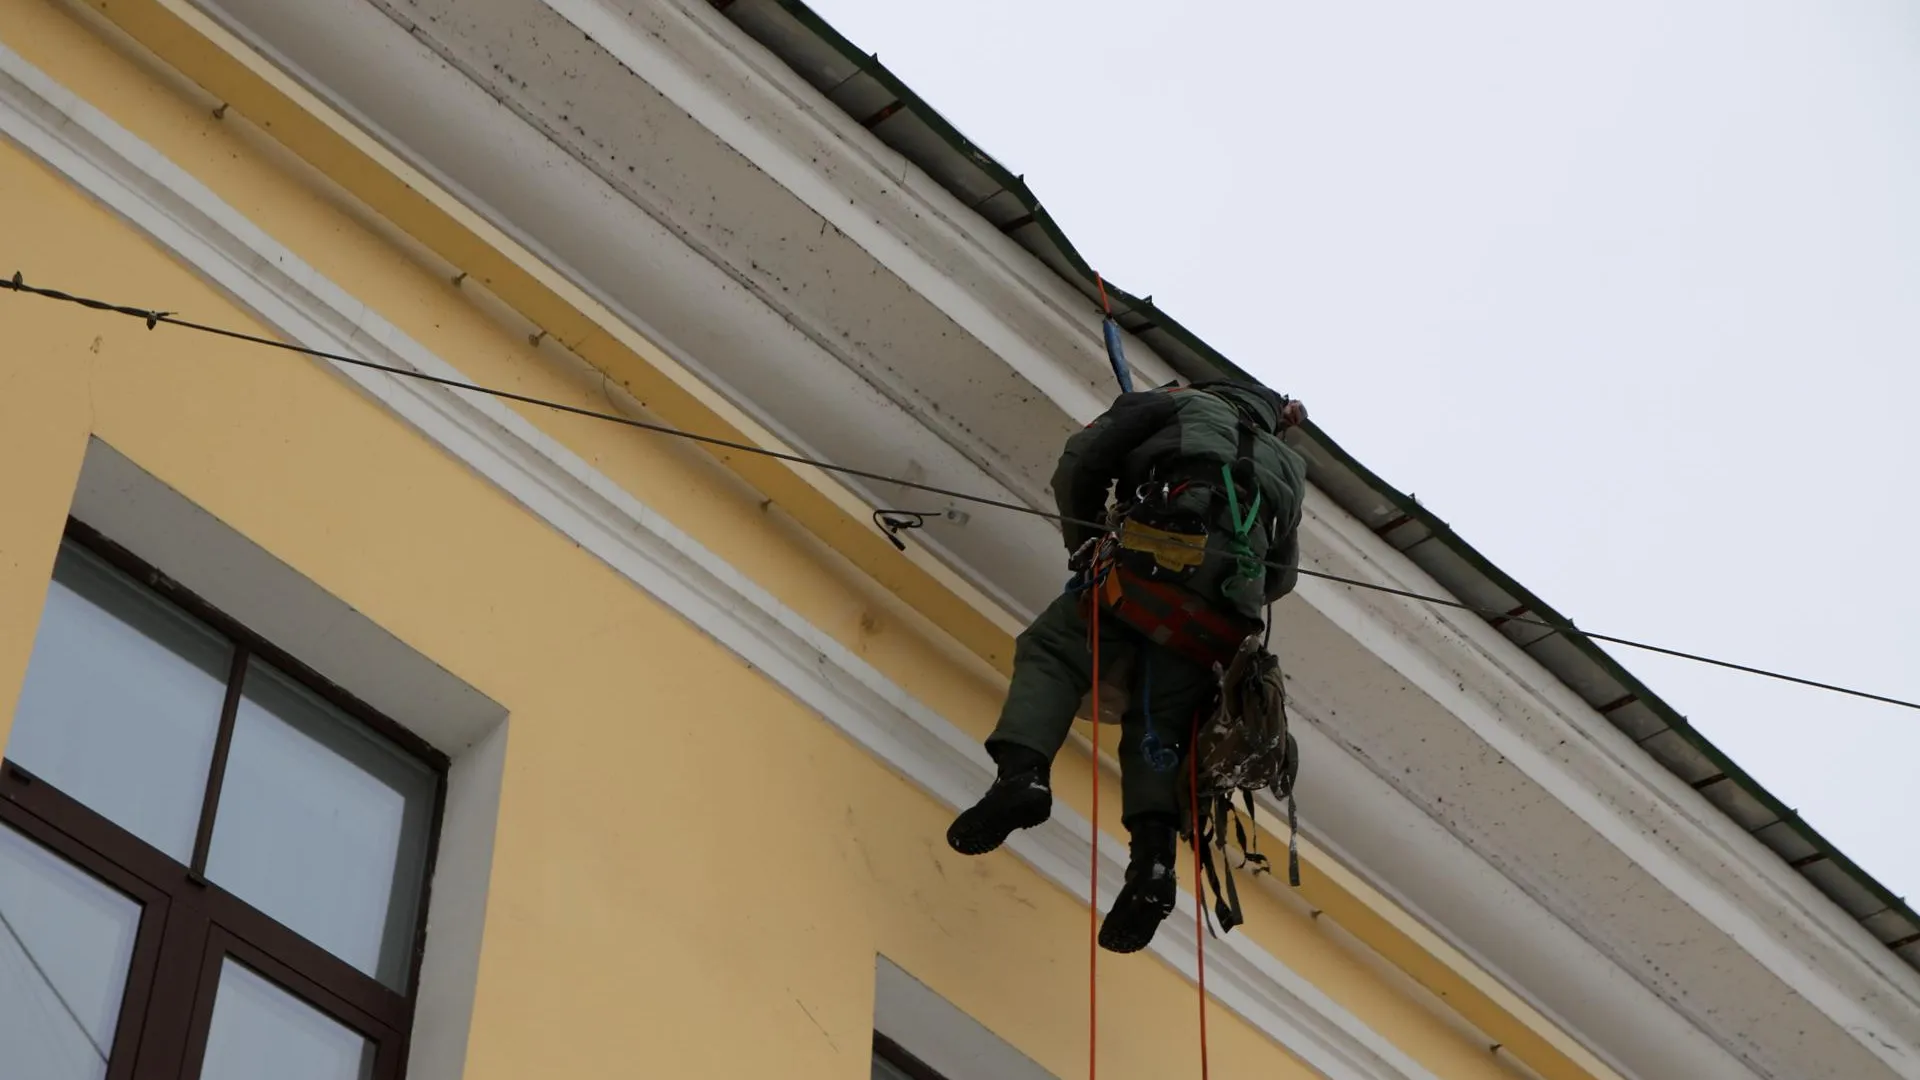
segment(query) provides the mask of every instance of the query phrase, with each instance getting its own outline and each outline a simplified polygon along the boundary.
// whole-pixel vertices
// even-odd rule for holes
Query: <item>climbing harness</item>
[[[1211,500],[1210,492],[1193,484],[1149,480],[1137,486],[1131,501],[1121,508],[1116,525],[1119,561],[1136,575],[1155,582],[1176,583],[1190,579],[1206,560],[1208,531],[1204,514]]]
[[[1130,569],[1151,580],[1177,581],[1186,578],[1203,563],[1206,554],[1204,547],[1207,534],[1203,524],[1187,529],[1157,527],[1144,519],[1144,515],[1130,515],[1120,524],[1119,547],[1126,553]]]
[[[1215,607],[1198,594],[1181,586],[1146,580],[1122,565],[1113,568],[1098,587],[1099,602],[1119,621],[1141,634],[1145,639],[1207,667],[1228,661],[1241,642],[1261,629],[1261,624]]]
[[[1107,725],[1120,725],[1134,698],[1132,686],[1137,666],[1139,689],[1138,698],[1145,725],[1142,747],[1143,756],[1155,772],[1168,772],[1178,765],[1179,753],[1165,744],[1154,724],[1151,705],[1151,655],[1136,647],[1124,650],[1112,663],[1094,664],[1092,686],[1083,698],[1075,718]],[[1090,545],[1091,559],[1086,569],[1077,573],[1068,583],[1067,591],[1089,594],[1089,618],[1096,623],[1090,632],[1096,634],[1103,607],[1099,601],[1099,588],[1115,568],[1111,545],[1092,541]]]
[[[1236,481],[1232,465],[1222,465],[1223,487],[1228,499],[1232,535],[1231,548],[1236,558],[1236,570],[1240,577],[1251,578],[1264,574],[1264,564],[1253,552],[1249,538],[1260,507],[1261,495],[1256,486],[1252,500],[1244,516],[1240,513]]]

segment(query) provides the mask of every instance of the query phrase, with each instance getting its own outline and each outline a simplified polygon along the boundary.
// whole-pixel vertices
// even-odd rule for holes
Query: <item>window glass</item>
[[[200,1078],[206,1080],[369,1080],[375,1061],[375,1048],[365,1037],[335,1021],[229,956],[223,963]]]
[[[264,663],[250,663],[237,716],[208,861],[208,876],[242,899],[394,989],[405,991],[436,784],[434,774],[366,727]]]
[[[104,1076],[116,1028],[141,909],[139,904],[45,849],[7,825],[0,823],[0,1074],[40,1080],[98,1080]]]
[[[5,756],[182,863],[190,860],[231,663],[231,644],[92,554],[69,542],[62,545],[12,726]]]

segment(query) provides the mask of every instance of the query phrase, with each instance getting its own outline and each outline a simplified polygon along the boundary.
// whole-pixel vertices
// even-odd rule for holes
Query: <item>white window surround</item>
[[[947,1080],[1056,1080],[1055,1077],[884,955],[878,955],[875,964],[874,1028],[943,1076]]]
[[[408,1075],[423,1080],[454,1080],[463,1071],[485,914],[508,727],[505,710],[163,483],[96,436],[89,440],[70,513],[188,590],[447,754],[451,758],[438,849],[433,871]]]
[[[336,367],[341,376],[785,688],[790,694],[950,808],[967,803],[991,776],[991,764],[977,743],[516,413],[496,401],[349,366]],[[455,379],[461,374],[304,263],[170,161],[12,52],[0,45],[0,130],[195,269],[267,324],[303,344]],[[1217,1000],[1332,1080],[1435,1080],[1423,1066],[1242,934],[1210,946],[1208,983]],[[462,1055],[477,966],[479,918],[473,918],[473,955],[449,955],[436,973],[436,949],[448,942],[433,919],[457,889],[444,883],[463,843],[448,832],[463,807],[450,788],[410,1076],[439,1079],[460,1075],[449,1046],[457,1012]],[[1091,831],[1085,818],[1063,806],[1049,823],[1010,841],[1008,848],[1070,894],[1084,900]],[[173,574],[187,553],[154,545],[164,540],[106,512],[116,497],[75,502],[96,527]],[[1183,892],[1179,911],[1151,948],[1165,963],[1192,980],[1194,949],[1191,897]],[[477,772],[491,758],[495,788],[490,801],[478,784],[468,785],[476,803],[488,801],[488,835],[472,854],[488,854],[506,727],[496,713],[493,737],[471,747]],[[1123,882],[1125,845],[1108,836],[1102,840],[1099,902],[1109,904]],[[410,727],[420,717],[376,688],[344,683]],[[283,644],[326,675],[328,654],[305,655],[297,634]],[[242,603],[230,609],[237,619],[269,615]],[[286,629],[269,617],[255,625],[267,637]],[[208,602],[232,605],[232,593],[213,587]],[[450,732],[415,728],[436,743]],[[189,589],[200,578],[190,572],[179,579]]]

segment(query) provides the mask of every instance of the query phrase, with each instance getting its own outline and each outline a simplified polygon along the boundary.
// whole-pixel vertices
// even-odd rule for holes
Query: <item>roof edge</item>
[[[1920,971],[1920,915],[1755,780],[1622,664],[1547,603],[1501,570],[1433,513],[1379,477],[1309,420],[1298,436],[1316,486],[1477,611],[1675,775],[1704,796],[1742,829],[1779,854],[1783,861],[1915,969]],[[859,75],[883,87],[893,103],[857,121],[992,223],[1096,306],[1103,282],[1021,177],[980,148],[871,54],[861,51],[801,0],[708,0],[709,4],[828,97]],[[1103,281],[1117,321],[1190,382],[1216,377],[1260,382],[1146,297]],[[902,118],[917,121],[937,137],[937,147],[905,140],[897,129]],[[850,72],[823,79],[817,55],[805,55],[806,48],[822,48]],[[1513,621],[1521,612],[1566,629],[1531,635],[1532,623]],[[801,29],[813,42],[797,42],[781,31]],[[767,21],[776,15],[791,24],[773,30]],[[980,176],[997,188],[980,195]],[[976,181],[963,191],[961,179]]]

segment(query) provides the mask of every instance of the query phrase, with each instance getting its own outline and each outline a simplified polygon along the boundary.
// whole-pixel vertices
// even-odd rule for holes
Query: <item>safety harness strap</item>
[[[1261,629],[1260,624],[1217,610],[1198,594],[1177,585],[1148,581],[1121,564],[1110,569],[1101,585],[1102,604],[1119,620],[1143,635],[1149,642],[1169,648],[1204,666],[1230,661],[1241,642]]]

